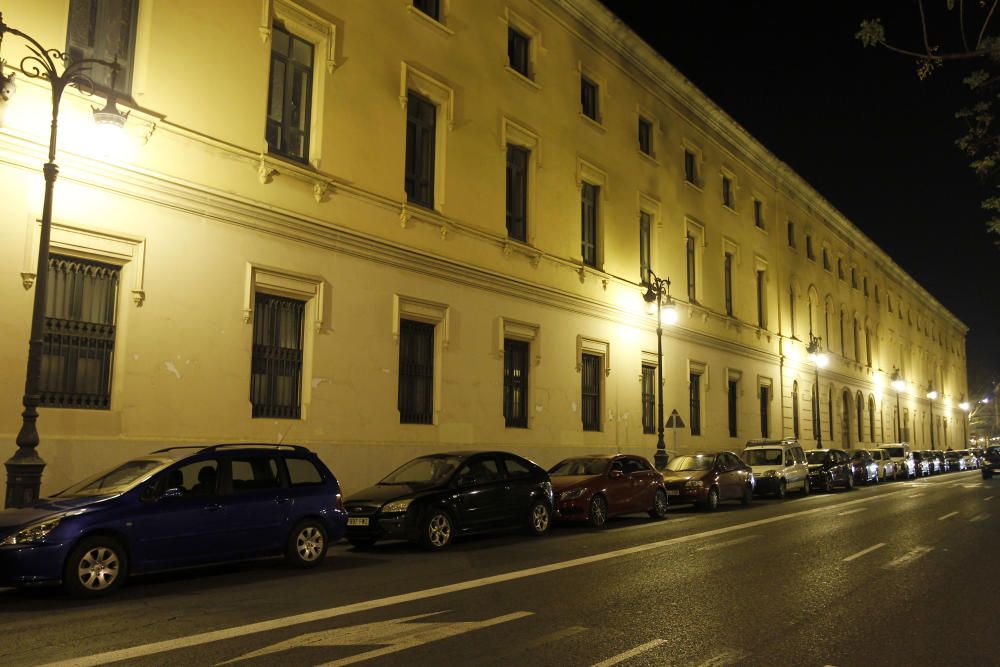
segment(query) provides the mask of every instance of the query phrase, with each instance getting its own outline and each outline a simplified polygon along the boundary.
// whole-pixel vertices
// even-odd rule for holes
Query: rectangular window
[[[867,297],[869,296],[869,284],[867,276],[862,278],[863,292],[864,296]]]
[[[43,343],[39,384],[40,406],[91,409],[110,409],[110,388],[116,330],[116,309],[120,269],[116,266],[50,254],[48,268]]]
[[[812,239],[810,235],[806,235],[806,248],[807,258],[814,261],[815,259],[814,251],[813,246]]]
[[[301,386],[303,355],[303,327],[305,302],[258,292],[255,298],[250,398],[253,417],[299,419],[301,410]]]
[[[277,489],[282,486],[279,474],[278,463],[274,458],[266,457],[235,458],[230,461],[231,479],[233,493],[247,493]],[[199,472],[199,478],[203,475]]]
[[[766,289],[765,272],[758,270],[756,274],[757,316],[758,327],[762,329],[766,328]]]
[[[763,202],[755,198],[754,203],[754,223],[757,228],[764,229],[763,206]]]
[[[857,289],[858,285],[856,273],[856,269],[852,267],[851,270],[851,285],[853,289]]]
[[[440,0],[412,0],[412,6],[428,16],[436,20],[440,20]]]
[[[530,38],[524,34],[510,27],[508,29],[508,52],[509,66],[514,70],[526,77],[530,78],[529,61],[529,56]]]
[[[684,152],[684,166],[685,180],[689,183],[697,185],[697,173],[696,156],[692,151],[686,150]]]
[[[761,438],[769,438],[769,413],[770,391],[770,386],[765,385],[761,385],[759,389],[760,399],[760,414]]]
[[[790,221],[787,224],[787,242],[789,247],[794,248],[796,247],[795,228],[794,222]]]
[[[405,185],[408,201],[429,208],[433,208],[434,198],[435,144],[437,108],[431,101],[411,91],[408,94],[405,175]]]
[[[729,208],[734,208],[733,193],[732,181],[728,176],[723,176],[722,181],[722,201],[723,205]]]
[[[837,272],[839,280],[845,280],[845,275],[843,267],[843,262],[841,258],[837,258]]]
[[[599,122],[598,93],[598,85],[594,82],[586,77],[581,75],[581,103],[582,113],[589,118]]]
[[[652,133],[653,127],[652,122],[642,117],[638,118],[638,138],[639,150],[644,154],[652,156],[653,152],[652,139]]]
[[[824,270],[830,271],[831,267],[828,250],[824,247],[822,252],[823,258],[823,266]]]
[[[728,379],[728,415],[729,437],[736,438],[738,434],[737,421],[737,416],[738,380],[732,379]]]
[[[689,301],[693,303],[697,301],[696,296],[696,267],[695,238],[689,234],[686,241],[687,278],[688,297]]]
[[[733,294],[732,271],[732,266],[733,254],[726,252],[724,258],[724,278],[725,306],[726,314],[731,317],[733,316]]]
[[[506,427],[527,428],[528,386],[528,378],[530,346],[530,342],[511,339],[504,339],[504,402],[503,407]]]
[[[313,45],[286,31],[280,24],[274,23],[272,33],[266,138],[269,152],[303,162],[308,161],[309,149],[309,125],[311,113]]]
[[[584,264],[593,267],[597,267],[597,225],[599,186],[584,182],[581,188],[581,251]]]
[[[425,424],[433,424],[434,358],[434,325],[405,319],[400,321],[399,334],[399,370],[398,407],[400,415],[400,423]]]
[[[655,406],[655,392],[656,366],[644,364],[642,366],[642,425],[644,434],[651,434],[656,432]]]
[[[114,81],[114,90],[126,96],[130,96],[134,65],[134,57],[138,8],[138,0],[70,0],[66,50],[69,60],[95,59],[119,63],[119,69]],[[112,90],[112,69],[104,65],[94,64],[86,74],[100,90]]]
[[[651,255],[651,242],[650,237],[651,217],[649,213],[641,210],[639,218],[639,241],[640,271],[641,283],[646,284],[650,283]]]
[[[581,360],[581,376],[582,392],[581,409],[583,431],[601,431],[601,392],[602,356],[583,353]]]
[[[527,241],[526,228],[528,172],[529,151],[521,147],[508,144],[507,149],[506,185],[506,216],[507,232],[509,237],[523,242]]]
[[[692,436],[697,436],[701,434],[700,393],[700,385],[701,375],[698,373],[690,373],[689,382],[690,417],[689,416],[690,432]]]

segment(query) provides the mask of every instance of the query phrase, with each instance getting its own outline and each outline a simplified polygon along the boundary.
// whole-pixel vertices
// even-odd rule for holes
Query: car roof
[[[748,440],[744,448],[748,449],[752,447],[757,447],[794,446],[801,446],[799,442],[793,438],[787,439],[754,439]]]
[[[275,451],[292,452],[302,454],[314,454],[304,446],[267,443],[223,443],[212,445],[183,445],[165,448],[154,451],[149,455],[155,455],[174,460],[178,460],[198,454],[219,451],[238,451],[242,450],[255,451]]]

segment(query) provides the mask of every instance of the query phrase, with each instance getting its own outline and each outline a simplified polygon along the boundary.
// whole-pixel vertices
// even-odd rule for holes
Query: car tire
[[[325,526],[317,519],[305,519],[296,524],[289,535],[286,550],[286,558],[291,565],[298,568],[310,568],[318,566],[323,562],[329,545]]]
[[[778,499],[784,499],[787,494],[787,486],[786,481],[783,479],[779,481],[779,483],[775,495]]]
[[[590,501],[588,512],[588,521],[593,528],[601,528],[606,524],[608,516],[608,504],[606,500],[603,496],[596,494]]]
[[[823,491],[827,493],[831,493],[834,487],[832,477],[829,473],[823,476],[823,483],[822,487]]]
[[[436,551],[444,549],[452,542],[454,535],[454,526],[451,516],[445,511],[441,509],[432,509],[427,512],[421,525],[420,538],[420,544],[426,549]]]
[[[719,502],[719,495],[718,490],[713,486],[709,491],[705,500],[702,505],[702,508],[707,511],[714,511],[717,509]]]
[[[544,535],[549,529],[551,525],[551,510],[548,504],[541,500],[535,500],[531,505],[528,513],[527,530],[530,535],[537,536]]]
[[[653,507],[648,513],[651,518],[662,519],[666,517],[669,504],[669,500],[665,491],[661,487],[655,492]]]
[[[752,501],[753,495],[753,487],[749,483],[744,486],[743,494],[741,498],[741,504],[745,506],[750,505]],[[782,488],[784,484],[784,481],[782,481]]]
[[[64,565],[63,584],[69,593],[75,597],[86,598],[100,597],[111,593],[121,586],[128,573],[128,558],[121,541],[109,536],[95,536],[84,538],[74,547]]]
[[[853,473],[849,473],[847,477],[847,481],[845,487],[848,490],[852,490],[855,484],[854,477]]]
[[[807,476],[804,480],[801,492],[803,496],[808,496],[811,492],[809,479]]]
[[[366,538],[354,538],[347,541],[357,550],[364,550],[373,547],[376,542],[376,539]]]

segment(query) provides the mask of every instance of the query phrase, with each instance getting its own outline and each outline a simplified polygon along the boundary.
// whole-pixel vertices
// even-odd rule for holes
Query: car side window
[[[219,465],[217,460],[203,460],[175,468],[167,472],[155,482],[156,488],[155,495],[159,496],[169,490],[180,489],[183,497],[203,497],[217,494]]]
[[[297,458],[286,458],[285,461],[289,479],[290,486],[298,486],[317,485],[323,483],[322,475],[313,462],[307,459]]]
[[[630,458],[624,458],[623,461],[623,473],[628,474],[643,470],[642,466],[637,460]]]
[[[466,463],[460,471],[457,478],[461,484],[465,484],[491,482],[499,480],[501,476],[497,466],[496,460],[492,458],[477,458]]]
[[[247,457],[245,458],[232,458],[231,463],[232,488],[234,493],[238,493],[276,489],[281,487],[281,481],[279,476],[277,463],[274,458],[266,457]]]
[[[504,457],[503,461],[508,477],[513,478],[518,478],[530,476],[533,472],[525,465],[520,461],[511,457]]]
[[[806,458],[804,452],[801,447],[794,448],[795,460],[796,464],[803,464],[806,462]]]
[[[612,461],[610,469],[612,471],[617,471],[624,474],[624,465],[622,459],[616,459]]]

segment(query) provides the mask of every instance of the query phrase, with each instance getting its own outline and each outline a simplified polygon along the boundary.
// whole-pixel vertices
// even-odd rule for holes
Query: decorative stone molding
[[[263,185],[269,184],[273,181],[273,177],[280,174],[277,168],[267,163],[265,160],[264,154],[262,152],[258,166],[258,180]]]
[[[497,317],[497,325],[496,348],[498,357],[502,358],[504,354],[504,340],[510,338],[531,343],[531,350],[534,354],[535,365],[540,364],[541,360],[539,340],[540,325],[502,317]]]
[[[393,303],[392,335],[395,343],[399,343],[400,319],[407,319],[419,321],[436,325],[438,329],[442,350],[447,350],[450,340],[450,307],[446,304],[439,303],[398,294],[393,294]]]
[[[582,371],[582,357],[583,353],[601,355],[604,360],[604,370],[605,376],[609,376],[611,371],[610,348],[610,343],[605,340],[587,337],[582,335],[577,335],[576,342],[576,368],[577,372]]]
[[[279,268],[248,262],[246,266],[246,275],[242,314],[243,324],[250,324],[253,320],[253,312],[256,291],[260,291],[310,302],[313,319],[313,330],[317,333],[321,332],[324,321],[325,297],[325,282],[322,277],[295,272]]]

